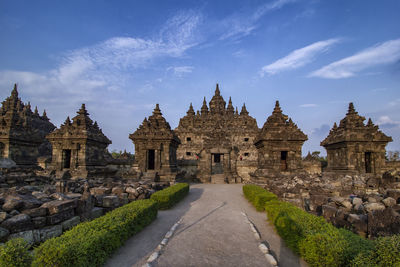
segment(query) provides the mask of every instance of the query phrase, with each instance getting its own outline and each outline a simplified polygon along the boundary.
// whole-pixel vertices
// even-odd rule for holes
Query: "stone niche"
[[[78,115],[71,120],[68,116],[66,121],[57,129],[48,135],[47,138],[52,144],[52,160],[50,168],[56,170],[57,176],[63,176],[67,172],[73,177],[80,177],[85,178],[100,175],[105,176],[107,170],[105,166],[107,162],[106,158],[107,154],[106,148],[111,142],[103,133],[96,122],[94,122],[89,118],[89,114],[86,109],[83,103],[81,108],[77,113]]]
[[[143,122],[135,132],[128,137],[133,141],[135,148],[135,160],[134,167],[140,172],[139,176],[145,179],[149,179],[157,181],[169,181],[174,182],[177,175],[177,168],[176,149],[180,143],[179,139],[171,129],[169,124],[162,115],[158,104],[157,103],[153,113],[148,119],[146,117]]]
[[[325,148],[327,152],[328,165],[325,172],[332,172],[352,174],[382,174],[385,169],[385,156],[386,152],[385,148],[388,142],[392,141],[391,137],[387,136],[379,130],[378,126],[374,125],[370,118],[366,124],[364,124],[365,117],[359,115],[355,110],[353,103],[350,103],[347,114],[340,122],[339,127],[335,123],[328,136],[320,144]]]
[[[250,116],[244,103],[240,113],[234,107],[230,97],[227,105],[220,92],[219,86],[217,83],[214,95],[208,105],[205,98],[204,99],[200,111],[195,112],[191,103],[185,117],[181,118],[178,126],[174,131],[182,142],[177,148],[178,166],[179,168],[202,182],[213,183],[222,183],[227,182],[232,183],[246,181],[250,178],[248,174],[256,169],[257,165],[257,151],[253,143],[259,129],[256,120]]]
[[[42,117],[39,114],[37,108],[32,113],[30,103],[24,104],[18,96],[17,84],[15,84],[10,96],[3,101],[0,110],[0,158],[8,158],[14,161],[19,166],[32,166],[37,165],[37,160],[39,156],[45,156],[49,157],[51,154],[51,147],[49,143],[45,138],[48,133],[52,131],[55,127],[49,120],[44,110]]]
[[[279,174],[293,174],[302,171],[302,144],[308,139],[307,137],[288,116],[283,114],[278,101],[276,101],[275,107],[271,116],[268,117],[263,127],[259,133],[254,143],[258,151],[258,167],[255,173],[255,176],[264,177],[273,176]]]

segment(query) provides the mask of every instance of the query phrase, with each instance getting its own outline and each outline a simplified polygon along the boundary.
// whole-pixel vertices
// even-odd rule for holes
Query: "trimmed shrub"
[[[272,200],[276,200],[278,199],[276,195],[272,193],[267,191],[261,187],[256,185],[244,185],[242,189],[243,189],[244,196],[254,205],[257,211],[263,211],[264,209],[265,203]]]
[[[181,200],[188,194],[189,190],[189,184],[185,183],[179,183],[172,186],[159,191],[151,195],[151,199],[157,202],[158,203],[158,207],[160,210],[164,210],[168,209],[172,207]]]
[[[28,250],[30,246],[24,239],[20,238],[16,238],[10,240],[0,247],[0,266],[17,267],[23,267],[30,266],[32,261],[32,255]]]
[[[62,235],[48,240],[35,249],[35,258],[32,266],[99,266],[103,264],[112,253],[115,250],[121,246],[130,237],[141,230],[155,219],[157,215],[157,203],[152,200],[137,200],[114,210],[101,217],[91,221],[82,223],[73,228]]]
[[[388,237],[381,237],[373,241],[373,249],[360,253],[352,262],[352,266],[395,266],[400,267],[400,235],[396,235]]]
[[[304,211],[290,203],[277,200],[266,201],[265,208],[269,221],[275,226],[276,230],[287,246],[302,257],[311,266],[348,266],[355,257],[360,254],[367,255],[369,251],[373,248],[372,242],[344,229],[338,229],[326,221],[321,217],[313,215]],[[363,262],[368,262],[368,258],[367,260]]]

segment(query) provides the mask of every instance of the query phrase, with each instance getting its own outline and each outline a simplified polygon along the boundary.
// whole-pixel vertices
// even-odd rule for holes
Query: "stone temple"
[[[335,123],[329,134],[320,144],[327,150],[328,164],[326,171],[332,171],[358,174],[356,173],[382,174],[385,169],[385,156],[386,152],[385,148],[388,142],[392,141],[391,137],[387,136],[379,130],[377,126],[373,124],[370,118],[365,126],[364,122],[365,117],[359,115],[355,110],[353,103],[350,103],[347,114],[340,122],[339,127]]]
[[[37,165],[38,156],[47,156],[51,154],[51,147],[45,136],[52,131],[55,127],[49,120],[44,110],[42,116],[39,115],[37,108],[32,112],[30,104],[24,104],[18,96],[17,84],[15,84],[10,96],[3,101],[0,110],[0,157],[12,159],[18,166],[32,166]]]

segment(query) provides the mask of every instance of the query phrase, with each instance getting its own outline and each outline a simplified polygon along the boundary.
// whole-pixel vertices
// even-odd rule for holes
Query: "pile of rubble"
[[[111,179],[99,179],[93,180],[80,179],[73,181],[54,181],[52,185],[30,186],[32,185],[18,186],[7,189],[0,189],[0,241],[4,242],[12,238],[21,237],[33,244],[42,242],[52,237],[61,235],[63,231],[67,230],[83,221],[93,219],[98,217],[109,211],[135,200],[148,198],[156,191],[169,186],[167,183],[135,182],[114,181]]]
[[[306,174],[292,175],[282,175],[268,178],[264,185],[266,189],[276,194],[283,200],[290,202],[303,209],[317,215],[321,215],[328,221],[339,227],[344,227],[353,231],[363,236],[370,237],[385,236],[400,233],[400,175],[396,173],[386,173],[381,179],[371,175],[335,175],[327,173],[323,173],[323,175],[310,175]]]

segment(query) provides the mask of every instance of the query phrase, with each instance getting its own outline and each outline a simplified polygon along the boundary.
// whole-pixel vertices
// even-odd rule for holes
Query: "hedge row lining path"
[[[260,242],[254,238],[254,233],[250,230],[249,226],[243,218],[242,212],[246,213],[249,219],[257,228],[261,236],[261,240],[267,241],[280,266],[307,266],[305,262],[295,255],[284,245],[282,240],[274,231],[273,226],[268,225],[265,212],[257,212],[244,197],[242,191],[242,184],[195,184],[190,186],[190,192],[188,196],[170,210],[159,211],[157,219],[139,233],[127,241],[125,245],[117,251],[107,263],[106,267],[117,266],[143,266],[148,258],[161,242],[165,235],[176,222],[181,219],[181,222],[154,266],[270,266],[264,255],[258,247]]]

